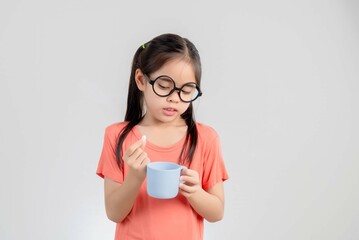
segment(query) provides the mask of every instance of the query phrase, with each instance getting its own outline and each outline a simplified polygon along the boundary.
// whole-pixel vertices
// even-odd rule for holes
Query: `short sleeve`
[[[204,190],[208,190],[216,184],[220,182],[224,181],[228,179],[228,174],[223,160],[219,136],[215,133],[213,138],[210,141],[207,146],[207,149],[205,153],[204,165],[204,169],[202,182],[202,186]]]
[[[117,182],[122,183],[124,179],[124,176],[117,163],[116,156],[115,151],[116,153],[116,149],[117,137],[111,127],[107,127],[109,128],[106,128],[104,139],[102,151],[100,157],[96,174],[103,178],[106,176],[107,177]]]

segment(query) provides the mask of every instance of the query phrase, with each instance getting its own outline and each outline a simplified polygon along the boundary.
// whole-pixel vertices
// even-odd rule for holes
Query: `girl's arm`
[[[105,202],[106,212],[109,219],[117,223],[125,219],[130,212],[136,199],[137,195],[146,175],[146,171],[145,171],[147,163],[150,161],[147,156],[143,149],[145,145],[145,140],[141,139],[128,148],[125,153],[123,158],[125,162],[129,168],[128,173],[122,184],[116,182],[106,177],[104,182],[105,194]]]
[[[131,180],[128,176],[122,184],[116,182],[106,177],[105,178],[104,185],[105,191],[105,204],[107,217],[112,221],[117,223],[120,222],[128,215],[132,208],[142,183],[143,182],[136,181],[136,179]]]
[[[206,191],[200,186],[198,173],[193,170],[187,169],[182,171],[181,180],[186,182],[180,185],[180,190],[182,194],[186,197],[193,208],[197,213],[210,222],[214,222],[218,221],[222,219],[224,214],[224,192],[223,181],[216,184],[207,191]]]

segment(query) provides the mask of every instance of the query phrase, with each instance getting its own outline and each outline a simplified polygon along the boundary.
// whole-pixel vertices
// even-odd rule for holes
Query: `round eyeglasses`
[[[196,83],[192,82],[189,82],[183,85],[180,88],[176,87],[175,82],[171,77],[164,75],[162,75],[153,80],[152,80],[146,75],[144,75],[147,80],[152,86],[152,88],[155,94],[161,97],[165,97],[169,96],[175,91],[177,91],[180,99],[184,102],[188,103],[193,101],[195,100],[202,95],[202,93],[199,87]]]

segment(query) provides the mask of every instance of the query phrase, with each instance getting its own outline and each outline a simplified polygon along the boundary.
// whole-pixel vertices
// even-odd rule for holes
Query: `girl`
[[[193,239],[203,239],[203,219],[212,222],[221,220],[224,212],[224,197],[223,182],[228,178],[221,153],[219,138],[215,131],[210,127],[194,121],[192,102],[202,95],[200,87],[201,73],[200,57],[196,48],[188,39],[172,34],[163,34],[140,46],[134,56],[129,85],[125,122],[117,123],[106,128],[102,153],[98,165],[97,174],[104,178],[105,205],[108,218],[117,223],[115,239],[127,240],[138,239],[163,240],[174,239],[186,240]],[[171,199],[158,199],[150,197],[146,192],[146,165],[150,162],[162,161],[175,162],[188,167],[182,171],[178,197]]]

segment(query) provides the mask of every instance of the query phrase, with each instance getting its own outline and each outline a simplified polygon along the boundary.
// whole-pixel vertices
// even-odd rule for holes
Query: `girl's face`
[[[136,82],[139,89],[143,92],[144,102],[146,109],[146,113],[143,121],[154,124],[163,123],[168,123],[181,125],[184,121],[181,116],[187,109],[190,103],[182,102],[179,96],[179,92],[175,91],[170,95],[166,97],[160,97],[154,92],[152,86],[144,74],[137,68],[136,75]],[[193,66],[187,61],[183,59],[174,59],[164,64],[161,68],[154,72],[146,76],[150,79],[153,80],[162,75],[170,76],[174,81],[177,88],[181,88],[185,84],[191,82],[196,83]]]

